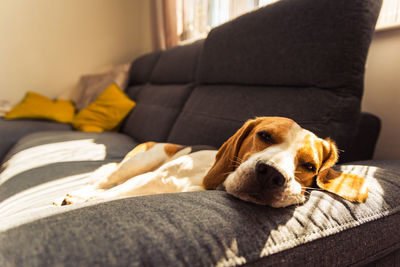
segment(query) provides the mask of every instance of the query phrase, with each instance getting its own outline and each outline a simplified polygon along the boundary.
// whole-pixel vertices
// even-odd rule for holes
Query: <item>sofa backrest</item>
[[[122,126],[121,131],[128,134],[138,141],[142,142],[150,140],[159,142],[166,141],[171,128],[176,120],[194,87],[200,51],[202,47],[203,41],[199,41],[186,46],[176,47],[165,51],[148,54],[141,57],[133,62],[130,72],[130,81],[126,92],[137,104]]]
[[[282,0],[276,3],[240,17],[212,30],[206,40],[187,46],[176,47],[166,51],[149,54],[135,61],[132,66],[132,80],[127,92],[138,104],[122,129],[140,141],[148,140],[163,141],[190,145],[203,144],[218,147],[248,119],[257,116],[282,116],[292,118],[302,126],[314,132],[321,137],[330,137],[337,142],[340,149],[346,150],[354,138],[360,116],[360,106],[363,89],[364,67],[367,54],[381,2],[373,0]],[[169,108],[164,108],[167,102]]]

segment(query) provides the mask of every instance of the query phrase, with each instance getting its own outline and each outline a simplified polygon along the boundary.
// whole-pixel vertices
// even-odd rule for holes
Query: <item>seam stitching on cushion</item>
[[[355,220],[346,222],[342,224],[337,227],[333,227],[317,232],[313,232],[304,236],[301,238],[297,238],[285,241],[279,244],[281,249],[276,250],[278,246],[270,247],[272,254],[277,253],[290,248],[293,248],[302,244],[301,242],[310,242],[318,239],[319,238],[327,237],[345,230],[350,229],[363,224],[382,218],[386,216],[392,215],[400,211],[400,205],[390,210],[384,210],[378,214],[371,214],[362,218]],[[246,263],[247,264],[258,261],[269,256],[270,254],[259,256],[263,254],[263,249],[261,253],[251,254],[250,257],[258,257],[258,258]],[[245,264],[241,264],[236,266],[243,266]]]
[[[367,263],[366,260],[371,259],[376,256],[378,255],[381,258],[391,254],[393,252],[399,249],[400,247],[400,243],[398,242],[396,242],[396,243],[379,251],[373,255],[369,255],[360,260],[359,260],[356,262],[351,263],[350,267],[351,266],[357,266],[364,265]]]
[[[165,106],[154,104],[138,103],[137,102],[137,106],[143,106],[154,107],[166,109],[175,110],[179,110],[179,107],[171,107]]]
[[[243,123],[246,121],[232,119],[221,117],[209,114],[206,114],[198,112],[189,111],[185,111],[185,114],[183,115],[189,114],[197,116],[212,118],[221,120],[230,121],[241,123]],[[314,124],[312,125],[319,124],[325,124],[324,121],[296,121],[296,123],[301,124]],[[250,119],[252,118],[247,118]]]
[[[177,113],[174,118],[173,122],[170,126],[168,130],[165,132],[167,133],[166,136],[165,141],[169,140],[169,135],[170,137],[171,132],[175,125],[177,121],[181,115],[188,100],[192,94],[195,88],[195,83],[190,83],[188,86],[189,90],[188,88],[189,91],[185,99],[186,100],[181,102],[183,103],[176,109],[177,111]]]

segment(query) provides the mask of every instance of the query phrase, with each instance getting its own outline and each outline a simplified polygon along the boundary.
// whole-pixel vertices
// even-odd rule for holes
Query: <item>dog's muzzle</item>
[[[256,163],[255,170],[257,179],[260,184],[263,188],[270,189],[276,189],[281,188],[285,186],[287,182],[285,177],[275,168],[263,162],[259,161]]]

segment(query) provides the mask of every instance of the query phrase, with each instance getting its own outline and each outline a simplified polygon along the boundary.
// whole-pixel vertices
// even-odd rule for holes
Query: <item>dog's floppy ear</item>
[[[247,121],[232,137],[231,137],[221,146],[217,153],[216,158],[214,164],[203,179],[203,186],[207,189],[215,189],[221,184],[225,181],[230,172],[234,171],[239,160],[237,157],[240,149],[240,147],[243,141],[254,127],[261,120],[257,119]]]
[[[345,174],[341,172],[330,169],[336,163],[338,156],[337,149],[335,143],[328,139],[323,142],[323,153],[324,157],[323,162],[316,179],[317,184],[320,188],[338,195],[346,199],[351,201],[360,203],[365,201],[368,196],[368,190],[365,178],[356,175],[350,174]]]

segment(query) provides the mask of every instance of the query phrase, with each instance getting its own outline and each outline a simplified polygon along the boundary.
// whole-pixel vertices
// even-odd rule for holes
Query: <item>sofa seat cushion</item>
[[[34,212],[35,208],[3,217],[0,221],[0,261],[9,265],[47,266],[52,265],[91,266],[231,266],[243,265],[316,266],[337,266],[362,265],[382,256],[395,253],[400,247],[400,232],[398,228],[400,217],[400,162],[361,162],[354,165],[341,166],[340,169],[367,177],[370,187],[369,197],[364,204],[354,204],[326,192],[312,191],[305,205],[276,209],[244,202],[221,191],[206,191],[190,193],[165,194],[125,198],[109,201],[95,202],[63,207],[50,207]],[[3,206],[0,212],[8,208]],[[37,199],[32,197],[28,202]]]
[[[91,173],[103,164],[111,162],[119,162],[129,151],[139,144],[126,135],[112,132],[96,133],[88,133],[69,131],[59,131],[51,132],[47,131],[30,134],[21,139],[11,150],[7,156],[0,174],[0,216],[7,216],[12,210],[8,204],[14,207],[19,211],[28,210],[32,207],[48,206],[57,198],[87,182]],[[5,205],[9,208],[4,209]]]
[[[72,126],[69,124],[65,124],[52,121],[40,120],[27,119],[13,120],[5,120],[2,118],[0,118],[0,163],[4,157],[7,153],[20,138],[26,135],[34,132],[43,131],[63,131],[72,130]]]

